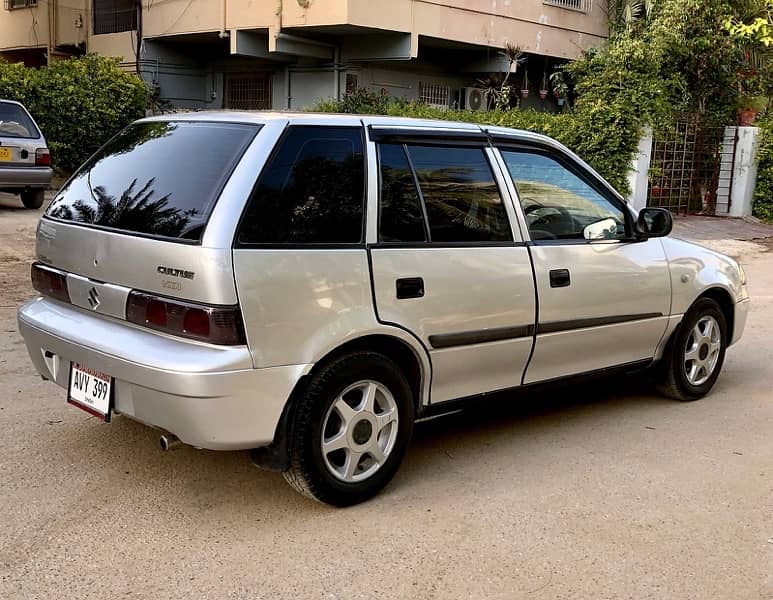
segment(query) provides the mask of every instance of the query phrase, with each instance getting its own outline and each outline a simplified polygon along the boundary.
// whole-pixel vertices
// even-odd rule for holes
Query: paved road
[[[711,397],[689,405],[658,398],[637,380],[569,389],[537,397],[514,399],[502,409],[475,416],[464,414],[420,425],[405,463],[387,491],[367,504],[339,511],[306,500],[291,491],[279,475],[254,470],[245,453],[218,453],[185,449],[164,455],[157,448],[157,433],[122,418],[107,426],[64,404],[63,391],[35,377],[15,328],[15,305],[32,294],[27,282],[35,213],[0,205],[0,598],[439,598],[619,598],[772,599],[773,587],[773,252],[759,243],[742,247],[755,305],[744,340],[729,353],[725,371]]]

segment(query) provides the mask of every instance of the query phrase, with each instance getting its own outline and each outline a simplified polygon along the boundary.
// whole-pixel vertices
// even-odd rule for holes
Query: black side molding
[[[537,328],[537,334],[553,333],[572,330],[595,327],[663,317],[663,313],[644,313],[640,314],[621,315],[580,319],[563,321],[540,323]]]
[[[514,339],[532,337],[534,334],[534,325],[522,325],[524,326],[507,327],[434,335],[429,336],[429,341],[433,349],[447,348]]]

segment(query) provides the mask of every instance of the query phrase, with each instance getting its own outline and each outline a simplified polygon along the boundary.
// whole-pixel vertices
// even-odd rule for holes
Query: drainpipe
[[[340,46],[336,45],[334,49],[334,63],[333,67],[334,79],[334,94],[336,101],[340,100]]]
[[[219,38],[222,39],[229,37],[227,30],[227,0],[222,0],[221,9],[221,17],[222,21],[221,25],[221,29],[219,33]]]

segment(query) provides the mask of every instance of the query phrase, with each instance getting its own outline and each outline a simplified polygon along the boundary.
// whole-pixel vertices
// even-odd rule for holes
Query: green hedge
[[[557,114],[525,110],[498,110],[486,112],[437,109],[418,103],[392,99],[363,90],[359,90],[340,101],[324,101],[312,109],[319,112],[340,112],[366,114],[383,114],[393,116],[440,119],[452,121],[460,121],[522,129],[545,134],[558,140],[580,156],[602,175],[619,191],[625,195],[629,192],[628,173],[638,146],[640,130],[639,121],[627,111],[617,111],[600,102],[582,105],[573,111]]]
[[[757,123],[761,130],[760,135],[759,148],[757,157],[758,163],[758,172],[753,207],[753,216],[773,223],[773,115],[768,115]]]
[[[38,69],[0,62],[0,98],[21,101],[31,113],[42,130],[51,149],[55,166],[66,171],[74,170],[109,138],[133,120],[144,116],[147,99],[147,88],[137,76],[119,69],[117,60],[94,55],[54,62],[51,66]]]

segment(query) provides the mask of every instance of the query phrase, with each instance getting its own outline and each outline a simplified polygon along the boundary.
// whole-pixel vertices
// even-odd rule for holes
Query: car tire
[[[374,496],[392,479],[400,464],[410,441],[414,423],[414,403],[409,383],[396,363],[383,354],[362,351],[343,355],[326,364],[313,375],[298,397],[288,449],[289,467],[283,474],[286,480],[295,490],[312,499],[336,506],[348,506],[362,502]]]
[[[690,308],[669,344],[669,350],[664,358],[657,388],[665,396],[681,401],[695,401],[705,396],[713,387],[723,366],[728,340],[727,320],[718,303],[710,298],[701,298]]]
[[[44,190],[40,189],[36,189],[34,190],[26,190],[21,192],[20,197],[25,208],[32,209],[39,209],[43,205],[44,199]]]

